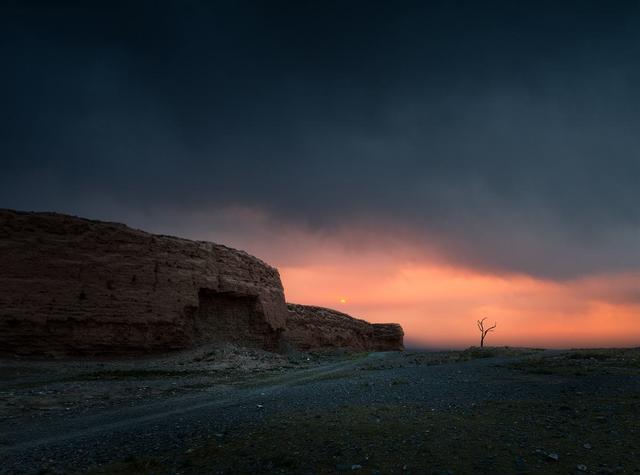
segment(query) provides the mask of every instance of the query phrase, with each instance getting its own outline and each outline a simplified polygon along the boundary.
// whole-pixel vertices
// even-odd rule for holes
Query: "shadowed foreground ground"
[[[0,436],[1,473],[310,473],[640,473],[640,350],[533,351],[489,349],[436,353],[380,353],[332,358],[303,355],[285,358],[237,352],[224,364],[219,354],[121,364],[105,363],[61,363],[2,362],[1,409],[3,432]]]

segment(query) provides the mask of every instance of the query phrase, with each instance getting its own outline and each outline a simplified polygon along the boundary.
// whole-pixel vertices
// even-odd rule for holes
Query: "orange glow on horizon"
[[[392,232],[380,231],[379,223],[367,224],[351,223],[343,229],[334,230],[329,234],[271,221],[269,215],[254,209],[231,208],[216,215],[222,222],[241,223],[206,238],[215,242],[226,242],[262,258],[279,269],[287,301],[334,308],[373,322],[398,322],[404,327],[406,343],[441,348],[466,347],[480,343],[476,320],[485,316],[498,326],[487,338],[487,345],[529,346],[562,348],[575,347],[640,346],[640,273],[598,275],[563,282],[497,272],[490,273],[453,265],[435,248],[395,225]]]
[[[361,266],[313,265],[281,268],[281,273],[288,301],[331,307],[338,289],[349,288],[355,304],[349,306],[349,314],[375,322],[397,322],[403,324],[407,344],[437,347],[464,347],[478,344],[479,334],[475,324],[476,320],[485,316],[498,325],[496,331],[487,337],[487,345],[554,347],[639,346],[640,342],[640,306],[632,303],[606,301],[606,295],[598,295],[594,288],[607,287],[608,278],[572,281],[567,283],[545,281],[523,276],[498,276],[444,266],[398,264],[374,271],[365,263]],[[346,298],[341,298],[339,303],[346,303]],[[624,275],[610,278],[624,279]]]

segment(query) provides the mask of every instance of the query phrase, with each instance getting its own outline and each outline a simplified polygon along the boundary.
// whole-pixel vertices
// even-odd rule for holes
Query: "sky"
[[[640,346],[640,2],[576,1],[222,1],[6,1],[0,7],[0,207],[24,210],[53,211],[121,222],[150,231],[215,241],[250,252],[280,269],[288,301],[332,307],[373,322],[401,322],[408,345],[438,348],[463,347],[478,343],[477,318],[498,323],[487,344],[519,346],[573,347]]]

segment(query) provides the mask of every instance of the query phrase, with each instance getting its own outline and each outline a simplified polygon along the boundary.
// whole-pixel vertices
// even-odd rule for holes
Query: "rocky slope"
[[[0,354],[75,354],[114,355],[183,349],[211,342],[227,342],[274,351],[282,347],[285,327],[292,323],[291,335],[304,346],[313,341],[340,347],[340,340],[331,325],[350,326],[350,341],[358,342],[356,348],[365,347],[367,339],[378,342],[375,347],[392,349],[396,345],[397,331],[363,323],[349,324],[328,314],[324,322],[305,326],[287,307],[278,271],[247,253],[212,243],[151,234],[119,224],[95,221],[53,213],[29,213],[0,209]],[[302,336],[305,331],[319,334]]]
[[[344,348],[360,351],[373,350],[380,351],[403,350],[403,330],[399,324],[372,324],[331,309],[319,307],[294,304],[288,304],[289,316],[283,337],[297,348],[308,350],[315,350],[331,348]]]

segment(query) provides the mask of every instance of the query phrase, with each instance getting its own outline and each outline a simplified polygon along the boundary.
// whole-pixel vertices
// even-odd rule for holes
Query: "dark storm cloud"
[[[0,52],[2,57],[0,140],[2,166],[0,206],[90,212],[104,202],[119,212],[179,206],[186,210],[238,205],[261,208],[282,221],[328,230],[350,223],[377,222],[384,233],[395,224],[410,227],[419,236],[463,264],[556,277],[640,268],[640,90],[640,9],[637,2],[400,2],[193,2],[8,2],[0,9]]]

